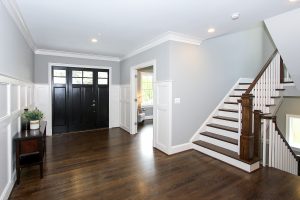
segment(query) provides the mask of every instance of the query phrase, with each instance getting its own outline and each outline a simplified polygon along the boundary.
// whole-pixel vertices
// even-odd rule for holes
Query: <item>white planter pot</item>
[[[35,130],[40,128],[40,121],[38,120],[32,120],[34,121],[30,121],[30,128],[31,130]]]

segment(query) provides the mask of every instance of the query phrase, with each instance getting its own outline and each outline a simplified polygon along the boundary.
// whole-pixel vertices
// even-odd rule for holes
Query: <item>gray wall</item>
[[[86,59],[74,58],[65,57],[53,56],[39,55],[35,55],[34,79],[35,83],[42,84],[47,84],[48,82],[48,64],[51,63],[73,64],[78,65],[82,65],[101,66],[112,67],[112,84],[119,84],[120,78],[120,62],[105,61],[95,60]]]
[[[164,43],[146,51],[122,61],[121,62],[121,75],[120,80],[121,84],[129,84],[130,82],[130,68],[133,66],[156,59],[156,77],[157,81],[170,80],[169,59],[169,48],[170,42],[166,42]]]
[[[300,115],[300,97],[296,98],[292,98],[291,97],[287,98],[284,98],[284,99],[276,115],[277,116],[277,120],[278,126],[284,136],[286,135],[286,116],[287,114],[296,115]]]
[[[170,67],[171,78],[173,82],[173,98],[177,97],[181,98],[181,104],[173,104],[173,114],[172,145],[187,143],[192,136],[224,97],[239,78],[254,78],[275,49],[273,44],[263,26],[260,25],[251,29],[241,32],[235,33],[204,41],[200,46],[191,45],[177,42],[171,42],[170,47]]]
[[[34,64],[33,59],[34,55],[30,48],[27,44],[18,28],[12,19],[9,15],[1,2],[0,3],[0,22],[1,26],[0,31],[0,74],[8,76],[21,80],[33,82],[33,68]]]

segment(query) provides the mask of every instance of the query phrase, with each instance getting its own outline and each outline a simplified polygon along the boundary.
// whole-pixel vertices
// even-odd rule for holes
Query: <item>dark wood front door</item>
[[[105,128],[109,126],[109,71],[104,69],[74,68],[52,67],[52,107],[53,133],[57,133],[73,131],[77,131],[101,128]]]

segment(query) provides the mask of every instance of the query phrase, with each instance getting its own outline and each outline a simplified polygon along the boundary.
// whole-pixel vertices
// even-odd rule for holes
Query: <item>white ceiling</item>
[[[154,38],[168,31],[176,32],[198,38],[206,39],[227,33],[241,30],[252,26],[265,19],[292,9],[300,7],[300,2],[291,3],[287,0],[16,0],[23,19],[32,37],[37,48],[85,53],[89,53],[121,57],[125,56],[134,50],[141,47]],[[231,20],[231,14],[235,12],[240,12],[240,19],[235,21]],[[214,27],[217,31],[212,34],[207,33],[207,28]],[[99,42],[95,44],[90,42],[90,38],[98,38]]]

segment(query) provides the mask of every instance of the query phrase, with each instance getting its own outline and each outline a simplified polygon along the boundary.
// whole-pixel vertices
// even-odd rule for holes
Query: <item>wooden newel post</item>
[[[252,118],[253,112],[252,107],[253,95],[251,94],[243,94],[241,100],[242,98],[242,104],[241,102],[242,110],[242,126],[240,140],[240,159],[247,161],[251,161],[254,157],[254,137],[252,129]]]
[[[260,146],[261,130],[261,116],[262,112],[259,110],[255,110],[254,113],[254,157],[260,157],[259,152],[260,154]]]

